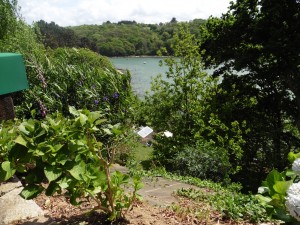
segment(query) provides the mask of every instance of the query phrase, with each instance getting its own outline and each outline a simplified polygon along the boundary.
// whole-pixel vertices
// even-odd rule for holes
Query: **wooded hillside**
[[[38,26],[43,37],[44,44],[52,48],[61,47],[85,47],[106,56],[118,56],[141,55],[156,55],[158,50],[162,47],[164,47],[172,54],[171,47],[173,40],[173,35],[178,29],[178,23],[174,17],[169,23],[149,24],[138,23],[134,21],[121,21],[117,23],[106,22],[101,25],[83,25],[65,28],[59,26],[53,22],[49,23],[42,20],[36,23]],[[200,26],[206,21],[201,19],[196,19],[187,23],[189,26],[192,33],[198,35],[200,32]]]

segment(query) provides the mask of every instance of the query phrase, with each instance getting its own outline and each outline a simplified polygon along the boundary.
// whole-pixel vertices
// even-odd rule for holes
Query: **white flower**
[[[300,173],[300,158],[299,158],[295,160],[292,165],[292,170],[297,173]]]
[[[292,216],[299,221],[300,221],[300,183],[293,183],[289,188],[287,192],[286,202],[286,206],[291,216]]]
[[[287,191],[287,195],[289,196],[290,195],[295,196],[299,196],[300,198],[300,182],[296,183],[293,183],[289,188]]]

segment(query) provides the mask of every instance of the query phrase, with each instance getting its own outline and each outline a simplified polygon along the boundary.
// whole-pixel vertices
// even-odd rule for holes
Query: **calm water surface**
[[[150,91],[151,85],[151,81],[152,77],[156,77],[158,74],[162,74],[165,78],[165,72],[169,69],[165,66],[161,67],[159,65],[159,61],[163,59],[162,58],[156,57],[113,57],[115,58],[110,58],[110,59],[116,68],[125,70],[129,70],[132,76],[132,86],[134,91],[139,97],[143,97],[146,91]]]

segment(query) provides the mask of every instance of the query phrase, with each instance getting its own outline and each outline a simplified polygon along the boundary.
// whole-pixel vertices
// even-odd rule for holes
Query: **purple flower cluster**
[[[115,93],[111,96],[115,99],[118,99],[119,97],[119,93],[117,92],[113,92]]]
[[[104,96],[103,98],[103,102],[104,101],[108,102],[109,100],[110,99],[106,96]]]
[[[43,103],[41,103],[43,102],[39,100],[38,102],[39,102],[41,116],[44,118],[46,117],[47,113],[47,109]]]
[[[47,83],[45,78],[41,72],[39,72],[39,78],[42,84],[43,88],[47,89],[45,88],[47,88]]]

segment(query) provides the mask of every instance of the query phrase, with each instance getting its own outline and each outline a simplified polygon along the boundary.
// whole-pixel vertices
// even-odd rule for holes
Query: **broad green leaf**
[[[83,127],[85,125],[88,119],[89,118],[85,115],[81,113],[80,114],[80,123]]]
[[[89,123],[93,124],[95,121],[101,117],[101,114],[98,112],[90,112],[88,116],[88,119]]]
[[[272,200],[272,198],[266,196],[260,195],[256,195],[256,199],[257,198],[263,203],[267,204],[271,202]]]
[[[107,119],[100,119],[96,121],[95,124],[98,125],[103,123],[107,121]]]
[[[118,171],[114,171],[116,172],[112,173],[111,177],[112,183],[118,186],[122,184],[128,183],[129,181],[129,176],[126,174],[124,174]]]
[[[44,152],[38,149],[35,149],[33,152],[33,156],[37,156],[38,157],[43,156],[46,154]],[[30,150],[29,151],[30,153]]]
[[[31,132],[33,132],[35,129],[35,125],[33,120],[26,120],[28,121],[21,123],[24,125],[26,129],[27,130]]]
[[[50,182],[55,180],[61,176],[62,174],[62,173],[61,169],[55,168],[57,167],[49,166],[49,165],[45,167],[44,171],[45,175],[49,181]]]
[[[288,157],[289,162],[292,163],[298,158],[300,158],[300,153],[289,152]]]
[[[277,181],[273,187],[276,192],[282,195],[286,195],[286,193],[288,189],[293,182],[292,180],[288,181]]]
[[[112,133],[109,129],[105,128],[103,130],[106,134],[111,135],[112,135]]]
[[[113,128],[112,131],[115,135],[119,135],[123,133],[122,132],[121,130],[117,128]]]
[[[57,184],[63,189],[65,189],[69,187],[69,183],[71,180],[66,178],[67,177],[62,178],[61,180],[57,181]]]
[[[135,183],[134,188],[136,189],[134,190],[139,190],[143,188],[144,186],[144,184],[140,182],[139,183]]]
[[[44,131],[46,130],[42,130],[34,137],[37,138],[43,136],[46,132]]]
[[[97,179],[96,178],[93,182],[94,186],[98,186],[105,187],[103,186],[107,185],[107,179],[106,175],[104,171],[100,171],[96,173]]]
[[[59,151],[64,145],[60,144],[58,144],[54,146],[54,148],[55,152]]]
[[[70,173],[74,178],[78,180],[82,180],[83,179],[82,176],[86,171],[86,165],[82,160],[80,163],[76,165],[70,170],[69,171]]]
[[[42,122],[41,126],[47,133],[49,129],[49,126],[43,123]]]
[[[273,190],[273,187],[277,181],[283,181],[282,175],[276,170],[274,168],[268,175],[266,180],[269,188],[272,190]]]
[[[14,141],[14,142],[26,147],[27,146],[27,142],[20,134]]]
[[[29,185],[27,186],[21,191],[20,195],[25,199],[31,199],[35,197],[43,191],[45,189],[41,186],[35,185]]]
[[[5,162],[2,162],[1,166],[0,175],[0,180],[6,181],[7,180],[13,176],[15,174],[16,170],[17,169],[13,168],[11,162],[7,161],[3,161]]]
[[[79,116],[79,112],[74,108],[76,107],[70,106],[69,107],[69,111],[72,115],[77,116]]]
[[[292,170],[288,170],[290,169],[286,170],[286,176],[291,177],[295,175],[295,172]]]
[[[25,126],[22,124],[21,123],[18,127],[19,131],[25,134],[25,135],[29,135],[31,133],[27,130],[26,130]]]

